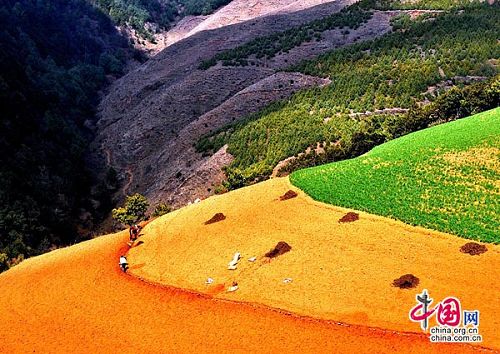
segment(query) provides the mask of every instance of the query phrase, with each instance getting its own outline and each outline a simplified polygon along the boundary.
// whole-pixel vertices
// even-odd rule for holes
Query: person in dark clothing
[[[134,225],[130,227],[129,232],[130,239],[129,243],[128,243],[131,248],[132,246],[139,236],[140,235],[141,227],[138,225]]]

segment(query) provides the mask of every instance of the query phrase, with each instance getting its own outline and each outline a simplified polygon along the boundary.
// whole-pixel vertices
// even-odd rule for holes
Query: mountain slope
[[[152,222],[144,232],[141,245],[130,250],[129,257],[133,274],[152,282],[184,288],[212,295],[221,299],[259,303],[307,316],[357,325],[363,325],[397,331],[421,333],[419,325],[408,320],[408,312],[415,302],[415,295],[427,288],[436,300],[453,294],[461,300],[463,308],[481,309],[481,329],[486,347],[500,348],[500,342],[494,331],[500,323],[496,316],[500,303],[496,295],[500,289],[498,284],[492,284],[491,280],[500,277],[500,246],[487,245],[488,251],[480,256],[472,256],[459,252],[466,241],[457,237],[411,226],[365,213],[359,213],[359,219],[349,223],[338,222],[349,210],[314,202],[302,192],[293,188],[300,195],[289,200],[280,201],[280,197],[292,187],[287,178],[273,179],[218,196],[211,197],[198,204],[178,210]],[[421,280],[414,289],[402,290],[391,285],[394,280],[409,272]],[[263,256],[280,241],[284,241],[291,246],[291,251],[271,260]],[[241,257],[236,270],[228,270],[226,266],[236,252],[241,252]],[[223,213],[227,219],[210,225],[203,224],[216,213]],[[235,280],[240,289],[232,294],[224,292]],[[213,278],[213,285],[206,285],[207,278]],[[350,189],[361,189],[363,185],[357,184]],[[289,277],[292,281],[287,284],[282,281]],[[257,260],[251,263],[248,259],[255,256]]]
[[[304,159],[304,165],[318,163],[356,156],[383,142],[424,127],[433,122],[454,119],[498,106],[500,94],[497,83],[480,85],[498,73],[497,63],[500,57],[500,46],[497,40],[499,31],[500,15],[497,4],[473,3],[442,13],[420,13],[411,21],[412,12],[400,13],[395,19],[407,18],[404,27],[372,41],[359,43],[332,51],[314,60],[308,61],[289,69],[313,76],[328,77],[332,83],[321,89],[302,90],[287,101],[276,103],[237,124],[232,124],[217,131],[204,139],[216,141],[215,150],[221,145],[228,144],[228,151],[235,158],[228,171],[230,187],[239,187],[242,181],[250,184],[256,179],[265,179],[280,161],[313,150],[319,151],[318,157],[313,153]],[[233,57],[232,61],[246,60],[247,53],[244,49],[232,53],[241,53],[241,57]]]
[[[256,18],[237,24],[198,33],[172,45],[140,67],[116,82],[101,104],[101,118],[99,122],[99,135],[94,143],[96,154],[104,152],[110,156],[110,163],[125,181],[124,171],[131,170],[135,182],[130,192],[139,191],[155,201],[163,200],[176,206],[184,205],[190,200],[209,195],[213,186],[191,192],[189,188],[182,188],[184,181],[191,175],[197,173],[197,167],[205,163],[207,158],[184,146],[192,145],[205,133],[218,129],[225,120],[209,121],[202,131],[191,132],[188,141],[181,135],[181,131],[191,124],[204,119],[207,113],[217,109],[228,101],[239,102],[240,93],[264,82],[270,88],[269,93],[250,99],[256,103],[252,109],[240,111],[237,105],[232,108],[231,116],[236,120],[243,118],[246,114],[255,112],[277,99],[285,99],[298,90],[315,85],[324,81],[302,75],[296,80],[292,76],[283,83],[274,73],[303,59],[312,57],[335,46],[341,46],[354,40],[357,32],[353,32],[353,37],[337,35],[329,43],[321,48],[305,48],[291,57],[289,61],[283,60],[252,67],[230,67],[216,66],[208,70],[198,70],[200,63],[220,51],[234,47],[251,39],[305,23],[314,19],[320,18],[339,10],[353,1],[330,2],[293,13],[279,13]],[[374,38],[388,31],[390,15],[386,14],[375,18],[358,29],[360,35]],[[218,180],[209,176],[207,184],[218,184]],[[221,173],[220,167],[212,176]],[[315,1],[301,5],[315,5]]]
[[[274,0],[270,1],[256,0],[233,0],[229,5],[224,7],[198,24],[185,35],[186,38],[200,32],[215,29],[256,19],[256,18],[266,16],[273,16],[281,14],[288,14],[296,12],[323,4],[331,2],[331,0],[310,0],[306,1],[296,0]]]
[[[464,353],[482,351],[478,347],[467,345],[443,345],[431,343],[422,333],[402,333],[391,330],[346,324],[290,315],[286,310],[273,310],[255,303],[249,304],[240,303],[241,295],[256,297],[268,293],[261,285],[249,291],[252,280],[251,272],[240,273],[241,293],[226,296],[234,301],[222,300],[165,286],[153,285],[121,273],[117,264],[119,255],[127,251],[127,232],[96,239],[30,259],[0,275],[0,351],[9,353],[44,352],[100,353],[207,352],[262,351],[267,352],[388,352],[396,350],[402,353]],[[239,221],[241,229],[252,230],[255,224],[286,236],[286,229],[270,228],[267,219],[252,218],[265,211],[263,205],[289,212],[294,209],[303,217],[315,210],[334,221],[343,214],[342,210],[317,205],[304,196],[284,202],[273,200],[290,186],[285,180],[274,180],[207,200],[156,220],[144,228],[143,244],[133,249],[131,271],[135,273],[166,261],[165,254],[151,252],[151,247],[162,245],[179,256],[185,248],[216,257],[201,266],[188,253],[183,266],[191,266],[194,274],[210,267],[226,268],[226,255],[231,256],[234,249],[231,244],[234,233],[219,233],[223,224],[204,227],[204,242],[194,241],[188,229],[199,224],[225,205],[241,204],[243,196],[243,207],[224,210],[230,223]],[[364,228],[370,223],[381,223],[408,234],[401,244],[416,237],[432,248],[433,242],[446,254],[446,260],[453,259],[463,265],[466,272],[472,272],[475,268],[491,264],[486,273],[479,272],[473,277],[463,277],[450,288],[450,274],[441,273],[442,281],[434,280],[422,270],[422,286],[436,283],[436,296],[448,296],[450,291],[463,297],[464,306],[476,305],[477,294],[487,294],[477,308],[488,309],[481,313],[481,328],[486,347],[493,344],[497,309],[494,297],[498,290],[477,286],[499,267],[493,266],[500,256],[499,248],[491,248],[486,254],[476,257],[460,254],[457,240],[445,235],[428,238],[421,230],[413,231],[400,224],[394,225],[362,213],[360,225],[336,225],[335,230],[354,230],[352,246],[347,245],[341,238],[331,242],[343,244],[344,256],[338,256],[345,261],[356,247],[370,254],[370,238],[363,245],[355,234],[358,227]],[[268,265],[269,274],[275,273],[275,286],[286,293],[321,290],[323,285],[316,282],[312,290],[305,287],[303,281],[312,281],[317,272],[304,271],[289,284],[282,284],[278,269],[302,255],[306,242],[314,246],[314,238],[306,238],[293,244],[292,251]],[[407,310],[413,305],[415,292],[393,288],[385,281],[376,288],[390,295],[383,306],[402,313],[401,321],[407,321]],[[330,296],[323,305],[335,307],[338,301],[348,301],[351,296],[362,296],[365,286],[342,298]],[[331,274],[334,281],[324,283],[341,291],[339,274],[347,270],[340,267]],[[228,236],[224,249],[213,249],[211,245],[220,237],[222,242]],[[265,252],[276,240],[270,237],[258,249]],[[421,262],[436,262],[439,258],[420,258],[421,252],[414,255]],[[378,302],[384,299],[370,293],[363,299]],[[359,275],[365,270],[352,264],[352,271]],[[383,242],[371,251],[387,251]],[[396,238],[378,234],[377,239],[386,241]],[[313,218],[309,218],[308,227],[320,226]],[[408,323],[417,332],[419,324]],[[329,258],[329,268],[337,264]],[[358,313],[358,321],[362,321],[365,315]],[[222,264],[212,262],[221,256]],[[398,264],[392,270],[399,276]],[[261,203],[254,203],[253,197],[259,199]],[[293,232],[294,224],[287,224]],[[141,247],[145,250],[140,259]],[[421,266],[411,265],[412,270]],[[387,274],[388,282],[393,274]]]
[[[168,287],[157,287],[122,274],[117,265],[118,257],[122,251],[128,236],[124,233],[103,237],[28,260],[0,275],[0,315],[0,351],[11,353],[41,352],[104,353],[161,353],[166,351],[185,352],[232,352],[236,350],[280,352],[337,352],[347,350],[371,352],[387,352],[396,347],[402,352],[427,353],[433,349],[451,353],[474,352],[470,346],[458,346],[454,347],[432,344],[422,335],[396,333],[356,326],[342,326],[337,324],[293,316],[259,306],[222,301]]]

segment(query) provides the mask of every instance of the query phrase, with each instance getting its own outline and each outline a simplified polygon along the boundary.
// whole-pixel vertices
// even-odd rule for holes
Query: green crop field
[[[467,118],[419,131],[381,145],[357,158],[297,171],[291,175],[291,182],[317,200],[344,207],[351,208],[397,219],[412,224],[450,233],[467,238],[500,244],[500,107]]]

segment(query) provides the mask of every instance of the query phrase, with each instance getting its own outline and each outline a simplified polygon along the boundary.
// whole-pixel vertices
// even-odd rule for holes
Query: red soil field
[[[127,232],[103,237],[28,260],[0,276],[0,353],[148,353],[171,352],[239,352],[243,351],[262,352],[363,352],[376,353],[389,352],[426,353],[432,352],[449,353],[462,353],[482,350],[468,345],[432,345],[423,334],[410,334],[358,326],[353,326],[301,317],[260,306],[213,299],[208,295],[201,295],[167,287],[162,287],[145,283],[121,272],[117,264],[119,255],[126,250]]]

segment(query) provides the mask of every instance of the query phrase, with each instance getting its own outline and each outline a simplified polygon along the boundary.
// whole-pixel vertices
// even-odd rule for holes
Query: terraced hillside
[[[235,188],[268,177],[279,163],[286,159],[287,163],[281,166],[285,172],[298,168],[356,156],[383,142],[427,126],[432,123],[451,120],[498,106],[500,94],[498,82],[486,83],[498,73],[500,20],[499,4],[475,3],[467,5],[456,3],[448,6],[446,12],[411,11],[397,14],[391,21],[397,30],[378,39],[341,48],[290,69],[310,75],[328,78],[332,82],[325,87],[300,91],[288,100],[273,104],[238,123],[229,125],[201,139],[198,144],[198,150],[206,153],[217,150],[226,143],[234,160],[227,169],[229,188]],[[242,57],[231,57],[231,61],[243,60],[248,53],[242,49]],[[435,3],[426,5],[435,9]]]
[[[366,154],[358,158],[298,171],[292,174],[291,181],[317,200],[332,204],[395,218],[410,224],[422,226],[482,241],[500,243],[500,107],[468,118],[423,130],[378,146]]]
[[[350,43],[360,36],[364,38],[374,38],[390,30],[390,14],[383,13],[373,17],[366,23],[348,36],[340,35],[341,29],[332,30],[330,41],[321,48],[304,48],[288,60],[250,67],[230,67],[216,66],[206,70],[197,69],[201,62],[210,58],[220,51],[232,48],[255,38],[300,25],[336,12],[354,1],[302,1],[297,12],[298,1],[289,0],[289,8],[281,0],[282,12],[272,6],[268,14],[262,9],[240,23],[197,33],[172,45],[137,69],[114,83],[109,93],[102,101],[98,129],[98,136],[94,143],[96,155],[106,156],[108,165],[116,170],[124,185],[129,187],[121,193],[140,192],[155,201],[163,200],[175,206],[183,205],[197,198],[209,195],[224,176],[221,168],[233,160],[222,149],[214,160],[196,151],[193,146],[201,136],[258,111],[276,100],[286,99],[299,90],[329,83],[327,79],[287,72],[275,73],[290,65],[299,63],[303,58],[311,58],[332,48]],[[232,7],[242,3],[233,2],[220,10],[227,12]],[[191,129],[192,124],[197,126],[196,130]],[[220,16],[218,12],[211,16]]]

